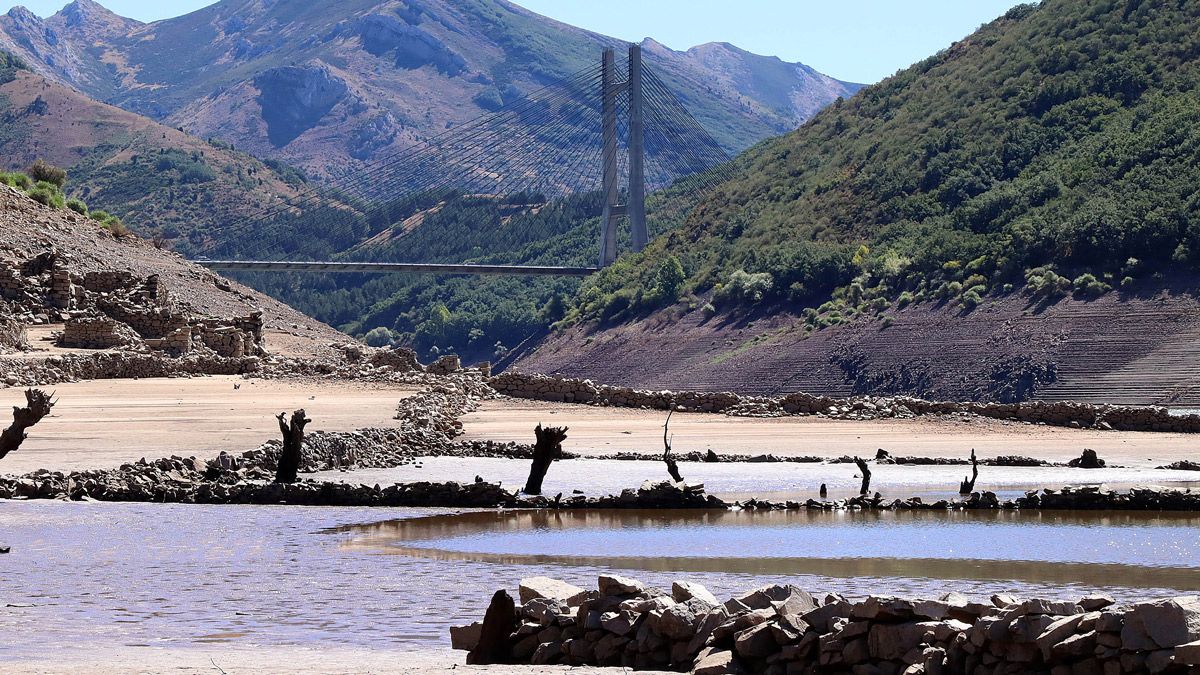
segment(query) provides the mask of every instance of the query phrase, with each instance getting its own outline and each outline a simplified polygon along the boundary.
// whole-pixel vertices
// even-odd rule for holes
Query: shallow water
[[[1103,590],[1128,601],[1195,588],[1200,552],[1195,516],[1131,514],[990,515],[953,514],[541,513],[450,512],[445,510],[157,505],[0,501],[0,541],[14,550],[0,560],[0,656],[39,653],[70,647],[321,644],[369,648],[446,645],[448,626],[478,620],[495,588],[514,588],[521,577],[545,573],[590,588],[601,571],[617,571],[663,587],[684,575],[725,596],[767,582],[788,582],[815,591],[932,595],[954,590],[984,597],[994,592],[1069,598]]]
[[[803,500],[816,497],[821,483],[828,485],[830,498],[857,496],[861,482],[855,464],[757,463],[686,463],[679,464],[686,480],[704,483],[708,492],[727,499],[758,498]],[[1200,475],[1196,472],[1130,468],[1080,469],[1065,467],[983,467],[975,488],[995,492],[1004,499],[1022,496],[1027,490],[1081,484],[1099,484],[1115,490],[1141,485],[1159,485],[1183,488],[1200,487]],[[316,473],[315,479],[382,485],[426,480],[471,482],[477,476],[518,490],[528,475],[528,462],[486,458],[429,457],[417,464],[391,469]],[[545,480],[543,492],[552,496],[560,492],[569,496],[575,490],[591,495],[619,494],[623,488],[640,486],[644,480],[666,480],[668,476],[662,462],[580,459],[554,462]],[[960,481],[971,472],[968,466],[873,465],[872,489],[891,499],[918,496],[929,499],[956,498]]]

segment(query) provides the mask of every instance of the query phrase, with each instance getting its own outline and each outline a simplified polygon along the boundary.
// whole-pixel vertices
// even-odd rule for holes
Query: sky
[[[838,79],[871,84],[938,51],[1019,3],[1013,0],[519,0],[518,4],[564,22],[632,42],[649,36],[678,51],[714,40],[728,42],[752,52],[804,63]],[[182,14],[210,4],[212,0],[99,0],[103,5],[120,14],[147,22]],[[2,11],[21,3],[42,17],[54,13],[65,4],[64,0],[28,0],[18,3],[0,0]],[[333,1],[337,0],[290,0],[295,1]]]

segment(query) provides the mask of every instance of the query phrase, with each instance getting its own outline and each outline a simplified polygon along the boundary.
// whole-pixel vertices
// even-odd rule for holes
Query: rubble
[[[851,420],[902,418],[930,415],[968,415],[1023,423],[1108,430],[1200,433],[1200,415],[1172,415],[1166,408],[1153,406],[1141,407],[1099,405],[1071,402],[978,403],[940,402],[901,396],[864,396],[842,399],[798,393],[774,397],[743,396],[728,392],[648,391],[598,384],[585,380],[515,372],[506,372],[490,378],[489,383],[498,393],[517,398],[607,406],[726,414],[736,416],[775,417],[789,415],[812,415]]]
[[[1181,596],[1117,608],[1109,597],[1093,596],[1075,602],[1017,598],[997,593],[989,603],[974,602],[953,592],[934,600],[873,596],[854,602],[832,593],[818,598],[792,585],[764,586],[721,604],[699,584],[679,582],[670,594],[632,580],[601,576],[594,592],[542,577],[521,581],[521,604],[512,613],[490,614],[486,622],[452,629],[454,649],[474,651],[481,634],[508,636],[499,649],[486,650],[522,664],[615,667],[637,670],[674,670],[695,675],[847,673],[910,675],[950,675],[984,673],[1023,673],[1055,675],[1062,673],[1189,673],[1200,659],[1200,596]],[[532,587],[569,589],[548,595],[525,592]]]

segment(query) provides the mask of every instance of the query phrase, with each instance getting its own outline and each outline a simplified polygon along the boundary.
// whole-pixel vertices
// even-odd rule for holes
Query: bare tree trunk
[[[507,591],[500,590],[495,593],[487,610],[481,628],[479,641],[475,649],[469,652],[466,658],[467,665],[509,664],[513,658],[509,640],[517,624],[517,615],[514,601]]]
[[[969,480],[965,478],[960,485],[960,495],[968,495],[974,492],[976,481],[978,477],[978,464],[975,450],[972,448],[971,455],[972,475]]]
[[[50,394],[38,389],[28,389],[25,393],[27,406],[23,408],[17,406],[13,406],[13,423],[0,434],[0,459],[5,458],[10,452],[17,450],[27,437],[26,430],[39,422],[50,413],[56,402],[53,398],[54,394]]]
[[[283,447],[281,451],[276,474],[275,483],[295,483],[298,479],[298,473],[302,460],[302,448],[304,436],[304,428],[312,420],[307,418],[304,409],[299,409],[292,414],[290,427],[286,419],[286,413],[280,413],[277,417],[283,437]]]
[[[534,456],[524,492],[530,495],[540,495],[542,490],[542,484],[550,466],[553,462],[561,457],[562,451],[561,442],[566,439],[568,428],[543,427],[539,425],[535,430],[536,442],[534,450]]]
[[[868,494],[870,485],[871,476],[871,472],[865,461],[856,456],[854,460],[862,475],[862,483],[860,491],[860,495],[865,496]]]
[[[668,473],[676,483],[682,482],[684,480],[680,474],[677,463],[673,456],[672,441],[668,438],[669,428],[669,422],[673,412],[673,408],[668,414],[667,418],[664,424],[664,451],[663,460],[667,467]]]

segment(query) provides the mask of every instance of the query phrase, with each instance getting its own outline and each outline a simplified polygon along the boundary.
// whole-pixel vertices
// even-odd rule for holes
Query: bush
[[[395,340],[393,333],[387,327],[377,327],[366,333],[362,340],[371,347],[387,347],[392,345]]]
[[[962,305],[965,309],[970,310],[975,308],[982,303],[982,297],[976,289],[977,287],[964,293],[960,299]]]
[[[28,192],[29,197],[38,202],[48,207],[56,209],[64,208],[65,204],[65,199],[62,193],[56,187],[49,183],[44,182],[40,182]]]
[[[673,303],[679,299],[686,276],[680,261],[675,255],[670,255],[661,262],[657,271],[656,291],[659,298],[666,304]]]
[[[1109,285],[1099,280],[1092,273],[1086,273],[1079,276],[1072,282],[1072,286],[1076,294],[1085,297],[1097,297],[1111,290]]]
[[[30,190],[33,186],[33,182],[28,175],[17,172],[11,173],[0,173],[0,182],[15,188],[23,190]]]
[[[753,304],[761,301],[773,286],[773,277],[768,273],[749,273],[739,268],[731,274],[727,283],[717,288],[714,294],[714,299],[717,304],[736,304],[740,303]]]
[[[81,215],[86,216],[88,215],[88,207],[84,202],[78,199],[72,198],[66,201],[66,207],[71,210]]]
[[[28,175],[35,181],[49,183],[60,189],[64,187],[67,181],[67,173],[65,169],[53,166],[38,158],[28,169]]]
[[[896,303],[897,307],[901,309],[914,302],[914,295],[909,291],[904,291],[898,296]]]

